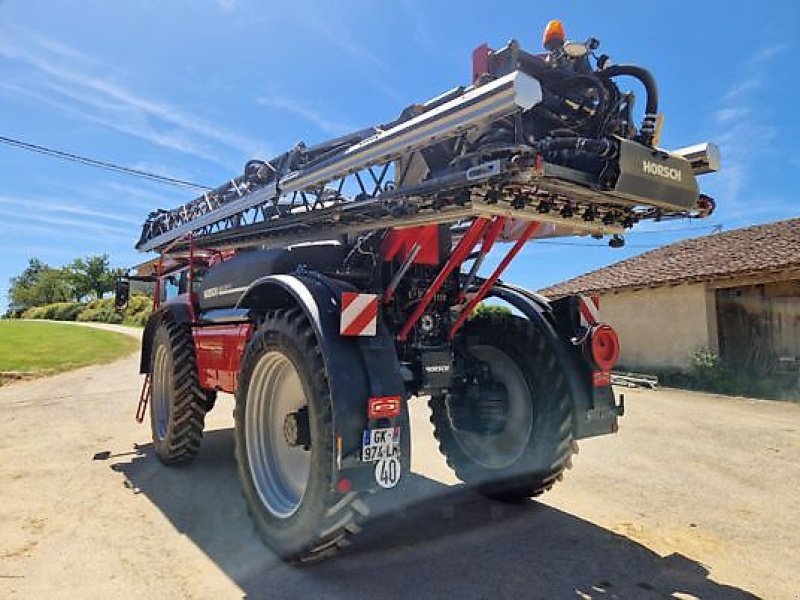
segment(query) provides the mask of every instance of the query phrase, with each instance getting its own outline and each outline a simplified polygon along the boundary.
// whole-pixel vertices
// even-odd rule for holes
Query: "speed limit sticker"
[[[401,468],[400,460],[396,457],[390,457],[381,459],[376,462],[374,474],[376,482],[383,488],[387,489],[395,487],[400,480]]]

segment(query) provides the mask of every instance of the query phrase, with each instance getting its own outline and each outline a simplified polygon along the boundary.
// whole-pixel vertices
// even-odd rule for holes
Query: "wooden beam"
[[[784,269],[768,272],[757,272],[716,279],[708,282],[709,289],[721,289],[762,284],[796,280],[800,280],[800,269]]]

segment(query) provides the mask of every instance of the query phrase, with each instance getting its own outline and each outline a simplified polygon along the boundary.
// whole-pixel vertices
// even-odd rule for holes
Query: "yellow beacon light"
[[[544,31],[543,38],[543,44],[544,48],[551,51],[560,48],[563,44],[565,40],[565,31],[563,23],[559,20],[555,19],[548,22]]]

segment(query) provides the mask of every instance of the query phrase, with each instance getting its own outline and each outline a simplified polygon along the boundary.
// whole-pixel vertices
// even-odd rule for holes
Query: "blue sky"
[[[270,156],[301,140],[313,142],[395,117],[405,105],[427,99],[454,85],[468,83],[471,49],[485,41],[495,48],[516,37],[527,49],[538,50],[544,23],[561,17],[571,38],[598,37],[615,62],[635,62],[651,69],[659,81],[662,110],[667,118],[661,145],[671,148],[711,139],[722,147],[724,172],[702,179],[702,188],[718,199],[719,212],[706,221],[641,224],[629,235],[626,249],[614,250],[585,239],[530,244],[511,267],[507,279],[537,288],[681,238],[708,233],[714,224],[726,229],[798,215],[797,181],[800,174],[800,81],[796,55],[800,47],[800,7],[789,1],[741,5],[725,1],[672,3],[560,1],[484,3],[408,0],[380,4],[366,0],[269,2],[252,0],[84,1],[0,0],[0,134],[213,186],[238,173],[248,158]],[[0,253],[0,305],[6,305],[6,282],[35,255],[56,266],[86,254],[108,252],[116,265],[131,265],[143,259],[132,248],[146,213],[190,199],[191,192],[63,162],[0,145]]]

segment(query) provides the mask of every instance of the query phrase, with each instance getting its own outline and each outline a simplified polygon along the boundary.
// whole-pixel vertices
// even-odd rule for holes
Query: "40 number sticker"
[[[376,462],[374,474],[376,482],[383,488],[387,489],[395,487],[400,480],[401,470],[401,465],[400,460],[396,457],[382,458]]]

